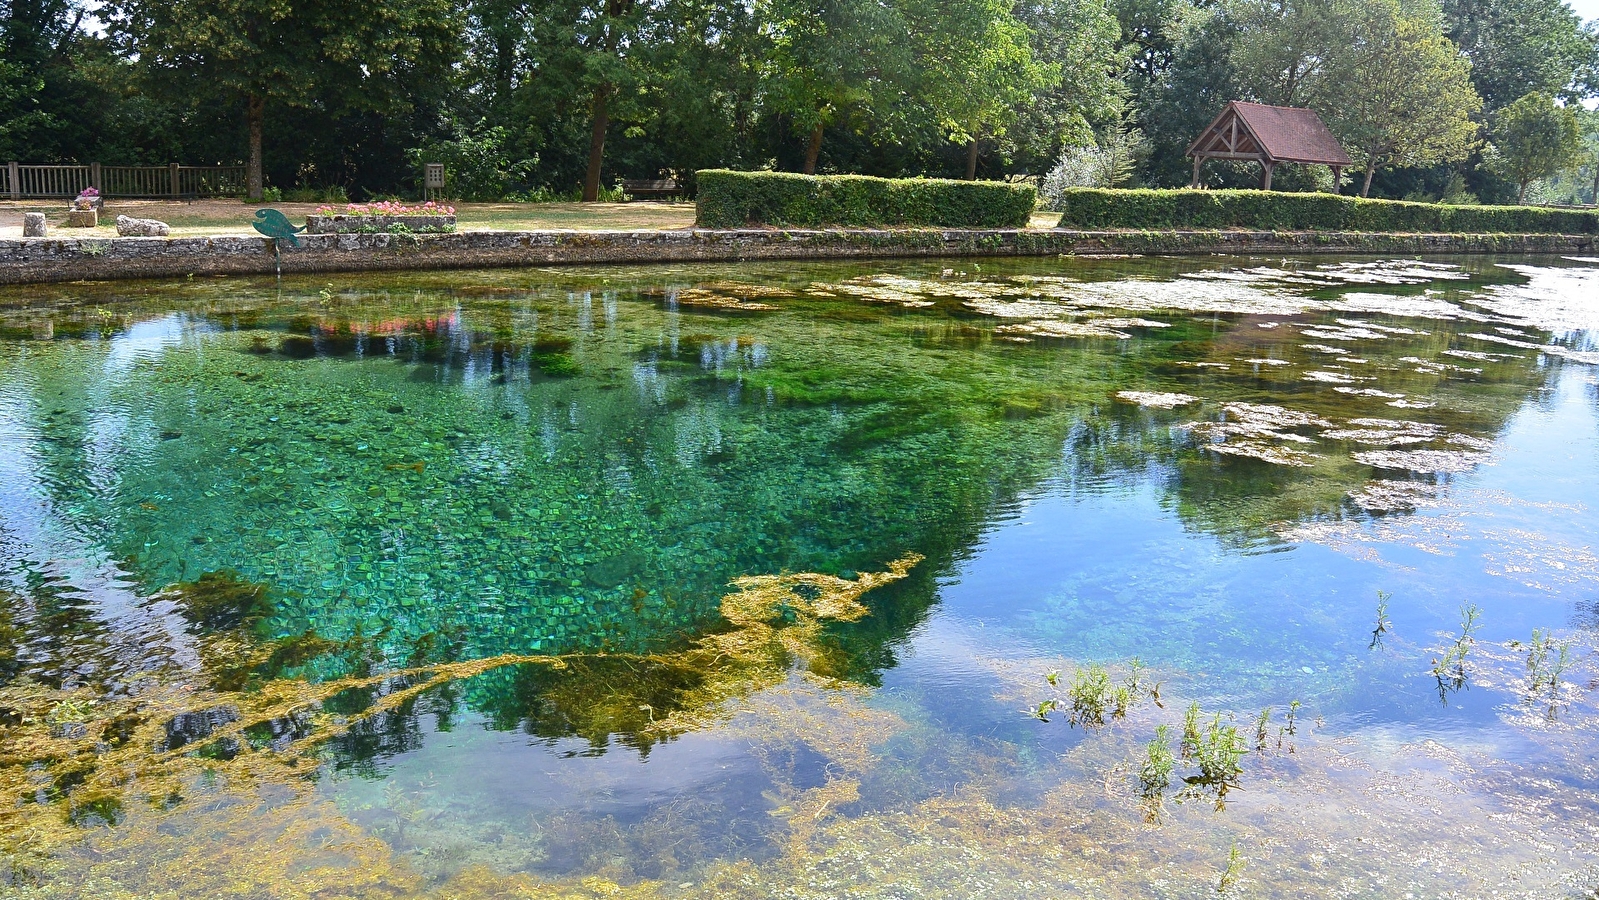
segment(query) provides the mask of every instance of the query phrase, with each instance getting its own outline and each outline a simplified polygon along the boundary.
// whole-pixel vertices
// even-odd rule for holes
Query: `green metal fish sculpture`
[[[286,239],[295,247],[301,246],[295,234],[305,231],[304,227],[295,227],[286,216],[276,209],[264,208],[256,211],[255,216],[257,220],[252,226],[260,233],[274,239]]]

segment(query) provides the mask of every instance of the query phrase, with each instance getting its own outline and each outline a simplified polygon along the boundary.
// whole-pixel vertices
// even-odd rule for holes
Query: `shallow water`
[[[516,271],[68,286],[0,291],[0,786],[19,800],[0,820],[9,892],[20,897],[1019,896],[1579,896],[1598,885],[1593,632],[1599,625],[1599,261],[1582,259],[1253,259],[1222,257]],[[1219,778],[1180,738],[1191,703],[1200,729],[1246,752]],[[1142,776],[1158,733],[1180,757],[1160,790]],[[1096,714],[1096,668],[1126,693]]]

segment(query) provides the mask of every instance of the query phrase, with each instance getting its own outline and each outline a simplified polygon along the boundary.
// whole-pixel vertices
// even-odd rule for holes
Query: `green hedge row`
[[[1099,189],[1080,188],[1065,190],[1060,228],[1219,228],[1234,227],[1288,230],[1331,230],[1426,233],[1522,233],[1599,234],[1599,212],[1502,206],[1460,206],[1357,198],[1323,193],[1297,193],[1250,190],[1205,190]]]
[[[886,226],[926,226],[984,228],[1026,228],[1037,198],[1034,187],[1000,182],[927,179],[890,179],[862,176],[809,176],[790,173],[705,170],[697,172],[697,225],[708,228],[734,228],[748,225],[881,227]]]

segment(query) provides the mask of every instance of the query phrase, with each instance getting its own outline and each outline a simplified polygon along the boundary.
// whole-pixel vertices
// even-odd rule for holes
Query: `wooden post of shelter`
[[[1186,153],[1194,159],[1191,188],[1201,187],[1201,164],[1208,159],[1227,159],[1258,162],[1261,167],[1261,190],[1270,190],[1274,168],[1284,162],[1326,165],[1333,170],[1335,194],[1343,168],[1353,162],[1314,110],[1231,101],[1189,147]]]

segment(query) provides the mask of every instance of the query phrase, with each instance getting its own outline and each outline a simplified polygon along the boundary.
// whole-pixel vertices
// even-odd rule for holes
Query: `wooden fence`
[[[12,200],[74,198],[89,186],[98,189],[102,197],[140,199],[182,199],[241,196],[245,193],[245,166],[185,166],[174,163],[164,166],[104,166],[99,163],[84,165],[22,165],[12,161],[0,171],[0,197]]]

